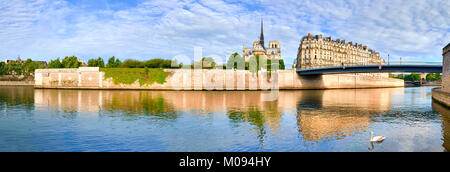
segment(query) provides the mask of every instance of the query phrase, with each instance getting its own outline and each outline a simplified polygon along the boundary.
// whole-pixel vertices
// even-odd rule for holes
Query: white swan
[[[370,141],[373,142],[381,142],[386,138],[383,136],[375,136],[374,138],[373,133],[374,132],[370,132],[371,136]]]

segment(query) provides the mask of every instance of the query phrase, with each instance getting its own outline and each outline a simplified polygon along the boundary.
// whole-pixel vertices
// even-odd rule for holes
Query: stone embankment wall
[[[33,86],[35,85],[34,81],[0,81],[0,86]]]
[[[194,70],[188,69],[165,69],[166,72],[170,72],[164,84],[155,83],[151,85],[145,85],[141,86],[138,81],[132,84],[114,84],[112,78],[105,78],[105,73],[99,71],[99,68],[93,67],[81,67],[77,69],[40,69],[36,70],[35,83],[35,88],[52,88],[75,89],[139,89],[162,90],[267,90],[272,88],[276,88],[285,90],[294,89],[323,89],[346,88],[370,88],[393,87],[400,87],[404,86],[403,80],[394,79],[377,75],[344,74],[316,76],[300,77],[293,69],[287,70],[281,70],[276,73],[269,76],[268,72],[261,72],[254,74],[248,71],[238,70],[206,70],[198,69]]]
[[[442,90],[446,92],[450,92],[450,42],[443,50],[443,69],[442,86]]]
[[[0,75],[0,86],[34,86],[34,77],[30,76],[26,78],[23,76],[5,75]]]
[[[434,99],[450,108],[450,43],[444,48],[443,49],[443,68],[442,83],[442,87],[433,89],[433,94],[432,92],[433,99]]]

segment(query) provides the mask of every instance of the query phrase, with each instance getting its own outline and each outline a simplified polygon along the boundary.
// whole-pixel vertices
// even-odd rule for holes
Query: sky
[[[370,48],[380,52],[381,56],[386,59],[389,53],[391,61],[398,61],[401,56],[403,61],[442,61],[442,48],[450,42],[450,0],[444,0],[278,0],[123,0],[1,0],[0,5],[0,59],[16,59],[19,54],[22,59],[44,60],[49,61],[56,58],[74,55],[86,61],[92,58],[103,57],[105,60],[113,55],[122,60],[128,59],[145,60],[156,58],[170,59],[181,55],[193,58],[195,47],[202,49],[202,56],[217,56],[225,60],[234,52],[242,53],[243,45],[250,47],[254,41],[259,39],[261,17],[264,21],[264,33],[266,45],[270,40],[279,40],[283,58],[287,66],[291,66],[295,59],[301,38],[309,33],[314,35],[321,34],[325,37],[330,36],[334,39],[338,38],[366,45]]]

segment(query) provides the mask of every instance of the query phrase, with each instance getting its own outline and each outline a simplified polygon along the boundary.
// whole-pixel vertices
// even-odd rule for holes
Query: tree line
[[[420,81],[421,77],[420,74],[414,73],[410,73],[412,74],[404,75],[399,75],[395,76],[391,74],[388,75],[392,78],[402,79],[406,81]],[[439,73],[430,73],[426,75],[425,80],[428,81],[437,81],[441,80],[441,74]]]
[[[247,61],[237,53],[235,53],[231,55],[227,61],[226,66],[227,69],[234,69],[249,70],[252,72],[256,72],[259,70],[264,69],[268,71],[272,71],[272,66],[277,66],[278,64],[278,69],[283,70],[285,69],[284,59],[267,59],[262,56],[258,55],[250,56],[248,60]]]
[[[12,75],[14,76],[23,75],[25,78],[34,74],[35,69],[45,68],[46,67],[44,63],[40,62],[35,62],[30,59],[27,59],[27,60],[23,62],[15,61],[7,63],[3,62],[4,61],[0,62],[0,75]]]
[[[279,65],[277,69],[285,69],[284,61],[281,59],[277,60],[265,59],[258,55],[252,57],[247,61],[236,52],[230,56],[225,64],[219,64],[211,57],[205,57],[198,61],[191,64],[186,64],[180,63],[176,60],[167,60],[158,58],[144,61],[129,59],[122,61],[114,56],[110,57],[106,62],[100,57],[88,60],[87,65],[83,64],[76,56],[67,56],[62,59],[58,58],[50,61],[47,66],[41,62],[35,62],[30,59],[24,61],[15,61],[7,63],[3,62],[0,63],[0,75],[22,75],[27,76],[34,75],[35,69],[52,68],[76,68],[84,66],[106,68],[185,68],[222,69],[252,70],[252,73],[262,69],[265,69],[270,72],[272,65]],[[260,62],[267,62],[261,65]]]

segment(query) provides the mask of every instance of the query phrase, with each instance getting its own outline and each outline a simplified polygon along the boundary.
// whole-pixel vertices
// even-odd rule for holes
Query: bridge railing
[[[306,64],[307,65],[300,65],[302,66],[298,69],[305,70],[313,69],[326,68],[330,68],[341,67],[343,68],[353,66],[408,66],[412,65],[417,66],[438,66],[438,65],[442,66],[442,62],[426,62],[408,61],[389,61],[391,62],[377,63],[359,63],[331,64],[310,65]]]

